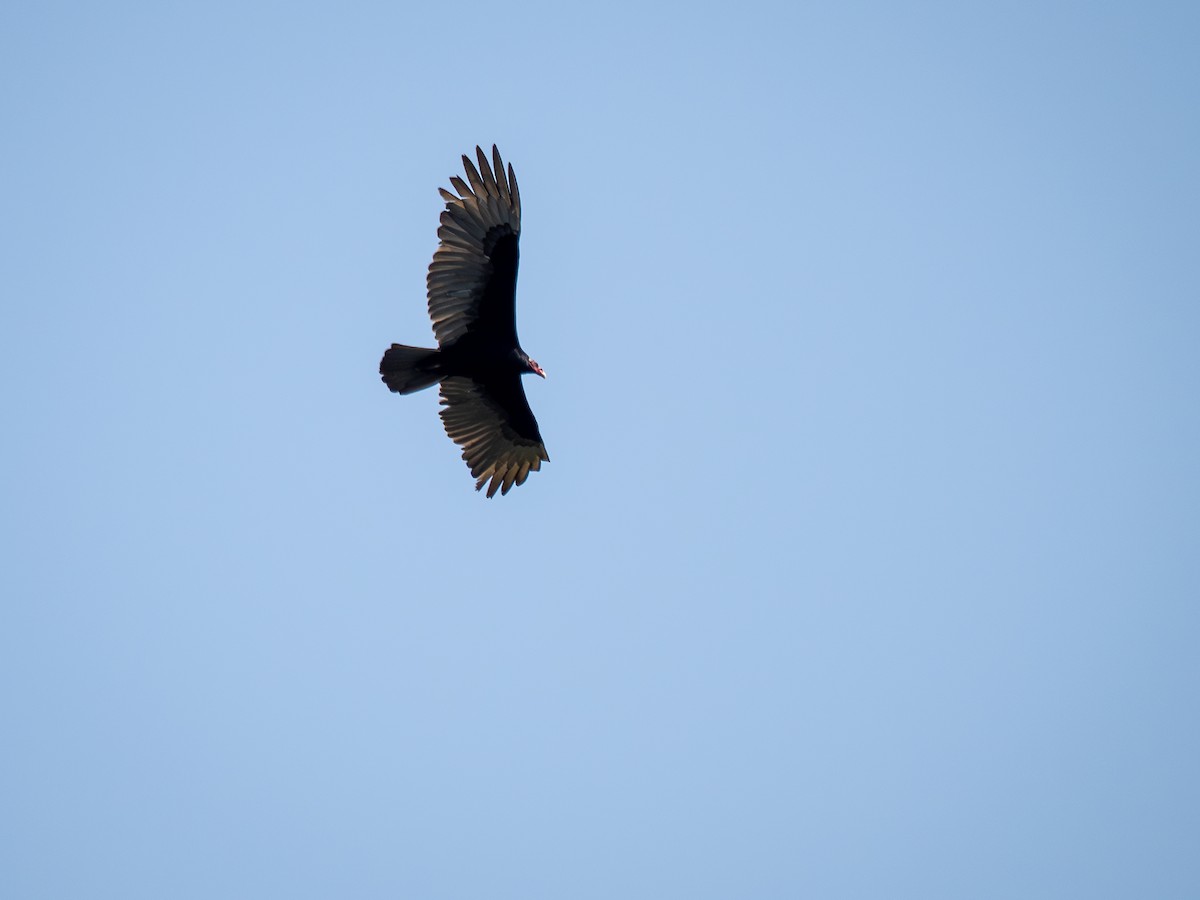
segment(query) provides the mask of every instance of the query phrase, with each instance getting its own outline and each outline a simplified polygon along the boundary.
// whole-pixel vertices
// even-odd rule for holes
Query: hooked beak
[[[531,370],[536,374],[543,378],[546,378],[546,374],[539,364],[531,358],[528,363]]]

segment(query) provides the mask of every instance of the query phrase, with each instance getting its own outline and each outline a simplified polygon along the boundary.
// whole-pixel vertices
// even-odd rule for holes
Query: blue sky
[[[1199,895],[1200,488],[1199,15],[1191,4],[734,4],[722,9],[658,5],[6,4],[0,14],[0,285],[4,421],[0,587],[0,894],[13,897],[575,898],[1192,897]],[[524,206],[518,310],[522,343],[551,376],[526,386],[553,461],[506,497],[485,501],[440,426],[435,393],[394,397],[377,381],[378,356],[391,341],[430,342],[423,287],[444,186],[463,152],[495,142],[518,171]]]

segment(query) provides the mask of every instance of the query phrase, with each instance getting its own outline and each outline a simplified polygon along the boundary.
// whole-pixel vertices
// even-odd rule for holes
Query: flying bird
[[[438,346],[435,350],[394,343],[383,355],[379,371],[390,391],[407,394],[440,384],[441,417],[448,436],[463,449],[462,456],[476,480],[476,491],[487,485],[487,498],[521,484],[549,458],[520,379],[530,373],[546,378],[543,369],[519,346],[515,318],[515,291],[518,266],[521,205],[517,182],[511,163],[506,169],[494,144],[491,167],[482,148],[476,147],[478,169],[466,154],[461,156],[467,181],[453,175],[450,181],[457,194],[438,188],[445,204],[437,234],[440,242],[427,273],[428,310]]]

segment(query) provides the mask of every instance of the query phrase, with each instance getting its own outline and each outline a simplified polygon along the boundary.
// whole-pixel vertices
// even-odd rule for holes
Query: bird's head
[[[512,358],[516,363],[518,371],[522,374],[527,372],[535,374],[543,378],[547,377],[542,367],[518,346],[512,349]]]

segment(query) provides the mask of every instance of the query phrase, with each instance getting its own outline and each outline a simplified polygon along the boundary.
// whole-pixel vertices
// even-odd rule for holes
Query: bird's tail
[[[393,344],[384,354],[380,364],[380,374],[390,390],[402,394],[406,394],[418,391],[438,383],[442,377],[439,354],[439,350],[419,348],[400,344]]]

